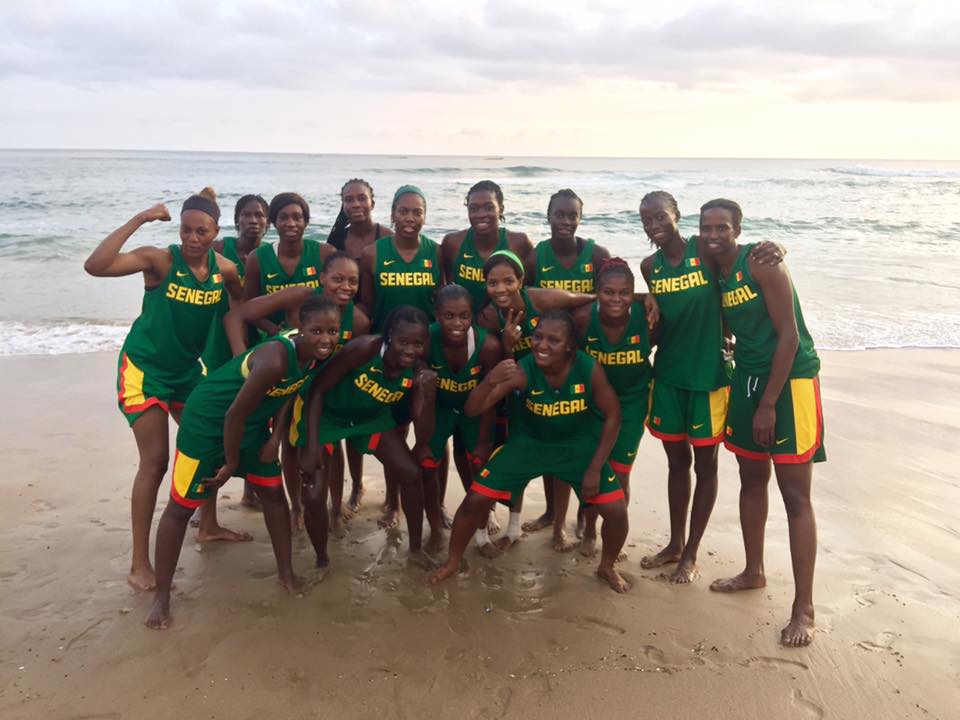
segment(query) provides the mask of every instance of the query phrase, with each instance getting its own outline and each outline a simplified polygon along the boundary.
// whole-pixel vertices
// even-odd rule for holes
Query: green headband
[[[499,256],[505,257],[513,263],[519,272],[519,278],[522,282],[524,278],[524,266],[519,257],[512,251],[507,249],[506,249],[498,250],[494,252],[489,256],[488,261],[493,258]]]
[[[422,190],[416,186],[411,184],[406,184],[397,189],[393,197],[392,205],[395,207],[400,197],[407,194],[414,194],[418,196],[423,200],[426,206],[426,198]]]

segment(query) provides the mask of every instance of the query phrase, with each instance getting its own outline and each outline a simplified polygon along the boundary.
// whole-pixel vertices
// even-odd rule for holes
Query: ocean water
[[[425,234],[439,241],[446,232],[467,227],[464,194],[475,181],[490,178],[501,184],[505,194],[506,226],[527,232],[535,242],[550,236],[544,213],[550,193],[569,186],[585,200],[579,235],[594,238],[635,266],[652,250],[639,222],[638,203],[645,192],[665,188],[679,200],[684,234],[694,234],[700,204],[720,195],[740,201],[745,213],[742,241],[774,240],[786,246],[788,263],[811,331],[819,348],[849,350],[886,347],[960,347],[960,275],[952,265],[960,250],[960,164],[930,162],[469,157],[309,155],[103,151],[6,151],[0,151],[0,334],[0,355],[84,352],[118,348],[141,303],[142,278],[100,279],[85,275],[81,263],[100,240],[136,212],[164,200],[175,215],[184,197],[208,184],[216,187],[225,211],[224,231],[231,222],[233,202],[248,191],[270,196],[289,189],[304,194],[312,208],[308,236],[324,239],[339,207],[339,189],[347,178],[363,177],[376,189],[375,219],[386,224],[393,190],[407,181],[420,185],[429,199]],[[176,222],[143,227],[127,245],[178,243]]]

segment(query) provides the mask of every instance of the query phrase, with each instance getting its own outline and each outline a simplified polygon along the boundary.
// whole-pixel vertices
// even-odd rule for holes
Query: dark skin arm
[[[775,441],[776,403],[788,378],[799,343],[799,337],[793,305],[793,286],[787,269],[782,263],[774,266],[762,265],[757,260],[748,260],[751,274],[761,287],[770,318],[778,337],[767,385],[753,418],[753,433],[755,442],[764,447],[772,446]]]
[[[429,368],[421,368],[416,371],[410,399],[410,409],[414,427],[415,445],[412,451],[414,457],[418,463],[430,455],[429,443],[435,429],[435,414],[437,373]]]
[[[360,281],[359,303],[368,317],[374,317],[372,315],[375,303],[375,291],[373,274],[376,257],[376,246],[372,245],[363,249],[359,262],[360,272],[361,276]]]
[[[275,462],[278,460],[280,447],[283,439],[287,434],[291,417],[290,409],[293,403],[292,399],[287,401],[273,417],[271,427],[272,429],[270,439],[262,446],[259,456],[260,462]]]
[[[599,442],[589,465],[584,474],[582,488],[583,498],[590,498],[596,496],[599,491],[601,470],[617,440],[621,424],[621,410],[619,401],[601,366],[597,362],[594,366],[591,376],[591,384],[594,403],[603,415],[604,421]]]
[[[172,257],[169,250],[152,247],[141,247],[128,252],[121,252],[123,245],[142,225],[155,221],[170,222],[170,214],[166,207],[161,203],[139,213],[111,233],[97,246],[84,263],[84,270],[89,274],[96,277],[120,277],[143,272],[145,285],[149,287],[156,286],[166,277],[172,263]]]
[[[509,358],[499,362],[470,393],[464,407],[464,411],[467,416],[475,417],[495,407],[498,402],[514,389],[521,390],[526,387],[527,379],[525,373],[513,359]]]
[[[257,348],[251,356],[248,363],[250,371],[242,387],[224,416],[224,464],[208,482],[215,487],[220,487],[232,476],[239,463],[239,454],[245,421],[250,414],[262,401],[267,391],[284,377],[288,370],[287,351],[280,343],[272,342]]]
[[[229,295],[231,307],[236,303],[242,303],[244,298],[241,280],[235,263],[217,252],[215,255],[216,259],[224,285]]]
[[[353,311],[353,336],[357,337],[368,334],[371,328],[371,323],[366,313],[355,303]]]
[[[522,232],[516,232],[508,231],[507,236],[508,247],[520,258],[524,268],[525,277],[531,279],[524,284],[530,285],[535,277],[536,271],[536,258],[534,246],[527,234]]]
[[[453,265],[459,252],[466,233],[466,231],[459,231],[445,235],[441,243],[440,248],[441,267],[445,285],[454,282],[455,282]]]
[[[315,293],[314,288],[292,287],[267,295],[258,296],[248,300],[238,307],[232,309],[224,316],[224,327],[234,355],[238,355],[247,348],[247,338],[245,330],[245,323],[255,324],[272,314],[281,310],[287,312],[295,311],[303,302]]]
[[[530,288],[527,292],[534,307],[539,314],[551,309],[562,309],[569,310],[593,302],[596,298],[596,294],[575,293],[553,288]]]
[[[577,333],[577,337],[581,345],[587,331],[592,313],[592,305],[584,305],[577,308],[570,313],[574,323]]]
[[[481,423],[476,446],[472,450],[472,455],[475,463],[484,464],[492,451],[493,429],[495,418],[495,408],[489,408],[481,414]],[[480,352],[481,376],[486,376],[499,363],[503,356],[500,343],[494,335],[488,334],[485,338]]]
[[[260,277],[260,268],[259,257],[256,252],[252,252],[248,255],[245,267],[245,279],[243,289],[245,300],[250,301],[257,297],[261,296]],[[262,318],[251,324],[270,335],[275,335],[280,332],[280,327],[268,319]]]

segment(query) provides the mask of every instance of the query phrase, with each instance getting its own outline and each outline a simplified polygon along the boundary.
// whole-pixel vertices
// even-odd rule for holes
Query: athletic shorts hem
[[[425,458],[421,461],[420,466],[425,469],[430,470],[436,469],[440,467],[441,462],[433,458]]]
[[[282,475],[271,476],[267,477],[248,473],[245,479],[252,484],[261,487],[269,488],[282,486]]]
[[[474,480],[470,486],[470,490],[491,499],[502,501],[511,501],[512,495],[511,491],[492,489]]]
[[[760,452],[749,450],[736,446],[730,442],[725,440],[724,447],[739,456],[754,460],[772,460],[773,464],[795,465],[811,463],[814,457],[821,447],[823,443],[818,443],[803,454],[780,454],[765,452]]]
[[[688,438],[691,445],[695,447],[707,447],[716,446],[723,442],[724,442],[724,437],[722,432],[717,435],[717,436],[709,438]]]
[[[688,440],[688,435],[685,433],[674,434],[661,432],[657,430],[648,422],[647,427],[651,435],[663,441],[675,442]]]
[[[619,489],[609,492],[601,494],[585,500],[586,504],[594,505],[609,504],[626,498],[625,497],[624,489],[620,488]]]
[[[195,509],[204,505],[207,501],[207,499],[193,500],[182,497],[177,490],[175,484],[171,483],[171,488],[170,497],[176,504],[189,509]]]
[[[608,460],[608,463],[613,470],[620,473],[630,473],[632,469],[632,464],[625,464],[617,462],[612,460]]]
[[[767,452],[760,452],[746,449],[735,445],[728,440],[724,440],[724,447],[736,455],[742,457],[753,460],[762,461],[771,459],[771,454]]]

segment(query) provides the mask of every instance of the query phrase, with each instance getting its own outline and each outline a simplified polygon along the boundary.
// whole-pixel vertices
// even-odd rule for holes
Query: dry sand
[[[740,570],[743,557],[736,511],[738,483],[733,456],[721,450],[720,496],[700,553],[703,578],[694,586],[672,587],[638,566],[639,557],[666,540],[665,458],[658,443],[645,437],[634,473],[626,571],[636,584],[626,597],[617,596],[593,578],[593,561],[549,551],[547,532],[527,537],[503,559],[488,562],[470,551],[468,572],[435,590],[423,585],[423,572],[406,564],[403,540],[375,528],[383,481],[377,463],[367,460],[369,494],[346,539],[331,541],[333,570],[303,598],[288,598],[275,581],[273,556],[260,516],[238,508],[240,481],[231,481],[221,496],[221,521],[254,534],[253,544],[196,547],[190,530],[176,579],[171,630],[156,633],[142,626],[151,595],[135,594],[125,582],[130,550],[128,502],[136,460],[134,441],[112,398],[113,354],[2,359],[3,397],[0,502],[0,710],[1,718],[243,718],[577,717],[959,718],[960,714],[960,482],[956,468],[960,419],[960,351],[825,352],[823,380],[829,462],[815,469],[815,503],[821,535],[815,596],[820,633],[810,649],[779,648],[778,632],[788,615],[792,589],[784,510],[773,485],[767,536],[768,588],[735,596],[711,594],[708,581]],[[312,550],[302,537],[295,544],[295,564],[304,573],[312,566]],[[542,490],[531,484],[525,517],[539,512]],[[462,495],[453,480],[446,505],[452,511]]]

